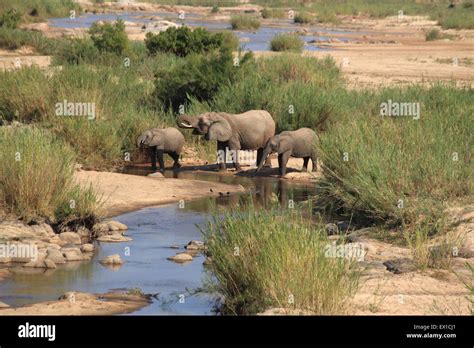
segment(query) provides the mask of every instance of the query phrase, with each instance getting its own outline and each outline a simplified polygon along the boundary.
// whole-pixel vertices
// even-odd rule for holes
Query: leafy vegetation
[[[279,34],[272,38],[270,45],[272,51],[290,51],[301,52],[303,48],[304,44],[303,40],[299,36],[295,34]]]
[[[255,17],[250,15],[244,15],[233,15],[231,18],[231,25],[233,30],[255,30],[259,29],[261,24],[258,18]]]

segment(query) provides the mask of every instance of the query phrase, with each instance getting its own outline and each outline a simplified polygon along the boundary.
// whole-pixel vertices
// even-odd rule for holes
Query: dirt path
[[[97,193],[102,197],[104,213],[107,216],[112,216],[139,209],[144,207],[200,198],[208,196],[219,196],[219,192],[227,194],[227,192],[234,193],[246,191],[241,185],[233,185],[194,180],[144,177],[115,173],[88,171],[77,171],[76,178],[80,184],[86,187],[92,185]]]

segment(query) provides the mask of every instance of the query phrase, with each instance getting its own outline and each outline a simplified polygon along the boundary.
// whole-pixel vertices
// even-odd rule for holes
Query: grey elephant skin
[[[252,110],[239,114],[235,114],[210,112],[201,114],[196,116],[184,115],[180,115],[177,119],[178,126],[182,128],[194,129],[193,134],[203,135],[207,141],[216,140],[220,167],[220,170],[226,170],[225,158],[227,158],[226,149],[232,150],[233,161],[236,169],[241,171],[238,150],[257,150],[257,162],[258,164],[263,154],[263,148],[270,138],[274,136],[275,132],[275,123],[272,117],[267,111],[261,110]]]
[[[286,173],[286,168],[289,157],[303,158],[304,160],[303,170],[306,172],[309,160],[311,158],[313,166],[312,171],[316,171],[317,167],[316,147],[317,135],[312,129],[306,128],[301,128],[294,131],[285,131],[271,138],[266,145],[262,157],[259,162],[255,174],[260,171],[267,156],[274,152],[278,153],[279,172],[281,177],[284,177]]]
[[[183,134],[175,128],[170,127],[165,129],[155,128],[151,129],[144,132],[137,138],[137,147],[148,147],[151,161],[152,170],[157,170],[156,163],[158,158],[161,173],[165,170],[163,158],[165,152],[173,158],[174,162],[173,168],[180,168],[179,157],[183,149],[185,141]]]

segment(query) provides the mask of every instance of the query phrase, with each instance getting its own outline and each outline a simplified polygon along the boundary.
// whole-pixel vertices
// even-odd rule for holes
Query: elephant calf
[[[144,132],[137,138],[137,147],[147,146],[149,149],[151,160],[152,170],[157,170],[156,163],[157,157],[160,167],[160,171],[163,172],[165,168],[162,154],[167,153],[173,158],[174,162],[173,168],[180,168],[179,157],[182,151],[185,141],[184,137],[180,131],[175,128],[170,127],[164,129],[154,128]]]
[[[279,172],[281,177],[284,177],[286,173],[286,166],[290,156],[304,159],[303,170],[307,172],[307,168],[310,157],[313,165],[312,171],[316,171],[317,165],[317,161],[315,145],[317,140],[317,136],[315,132],[308,128],[301,128],[295,131],[285,131],[271,138],[266,145],[255,174],[260,171],[268,155],[274,152],[278,153]]]

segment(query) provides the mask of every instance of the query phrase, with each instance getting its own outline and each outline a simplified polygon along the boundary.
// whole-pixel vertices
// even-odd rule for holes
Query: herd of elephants
[[[193,129],[193,134],[202,135],[208,141],[217,141],[217,151],[225,153],[229,150],[238,155],[232,157],[236,171],[241,171],[238,154],[239,150],[257,150],[257,168],[255,175],[264,165],[271,166],[268,156],[272,153],[278,153],[279,175],[284,178],[286,171],[286,166],[290,156],[304,159],[303,171],[307,171],[309,159],[313,162],[312,170],[316,172],[317,162],[315,146],[317,135],[312,129],[303,128],[293,131],[285,131],[275,135],[275,123],[272,117],[266,110],[253,110],[238,114],[209,112],[194,116],[186,115],[177,116],[177,124],[179,128]],[[157,159],[160,166],[160,171],[164,171],[163,157],[165,153],[170,155],[174,161],[173,168],[180,168],[179,158],[184,146],[185,139],[182,133],[176,128],[171,127],[163,129],[155,128],[143,132],[137,139],[137,146],[149,148],[152,170],[156,170]],[[220,170],[226,170],[226,160],[218,160]]]

